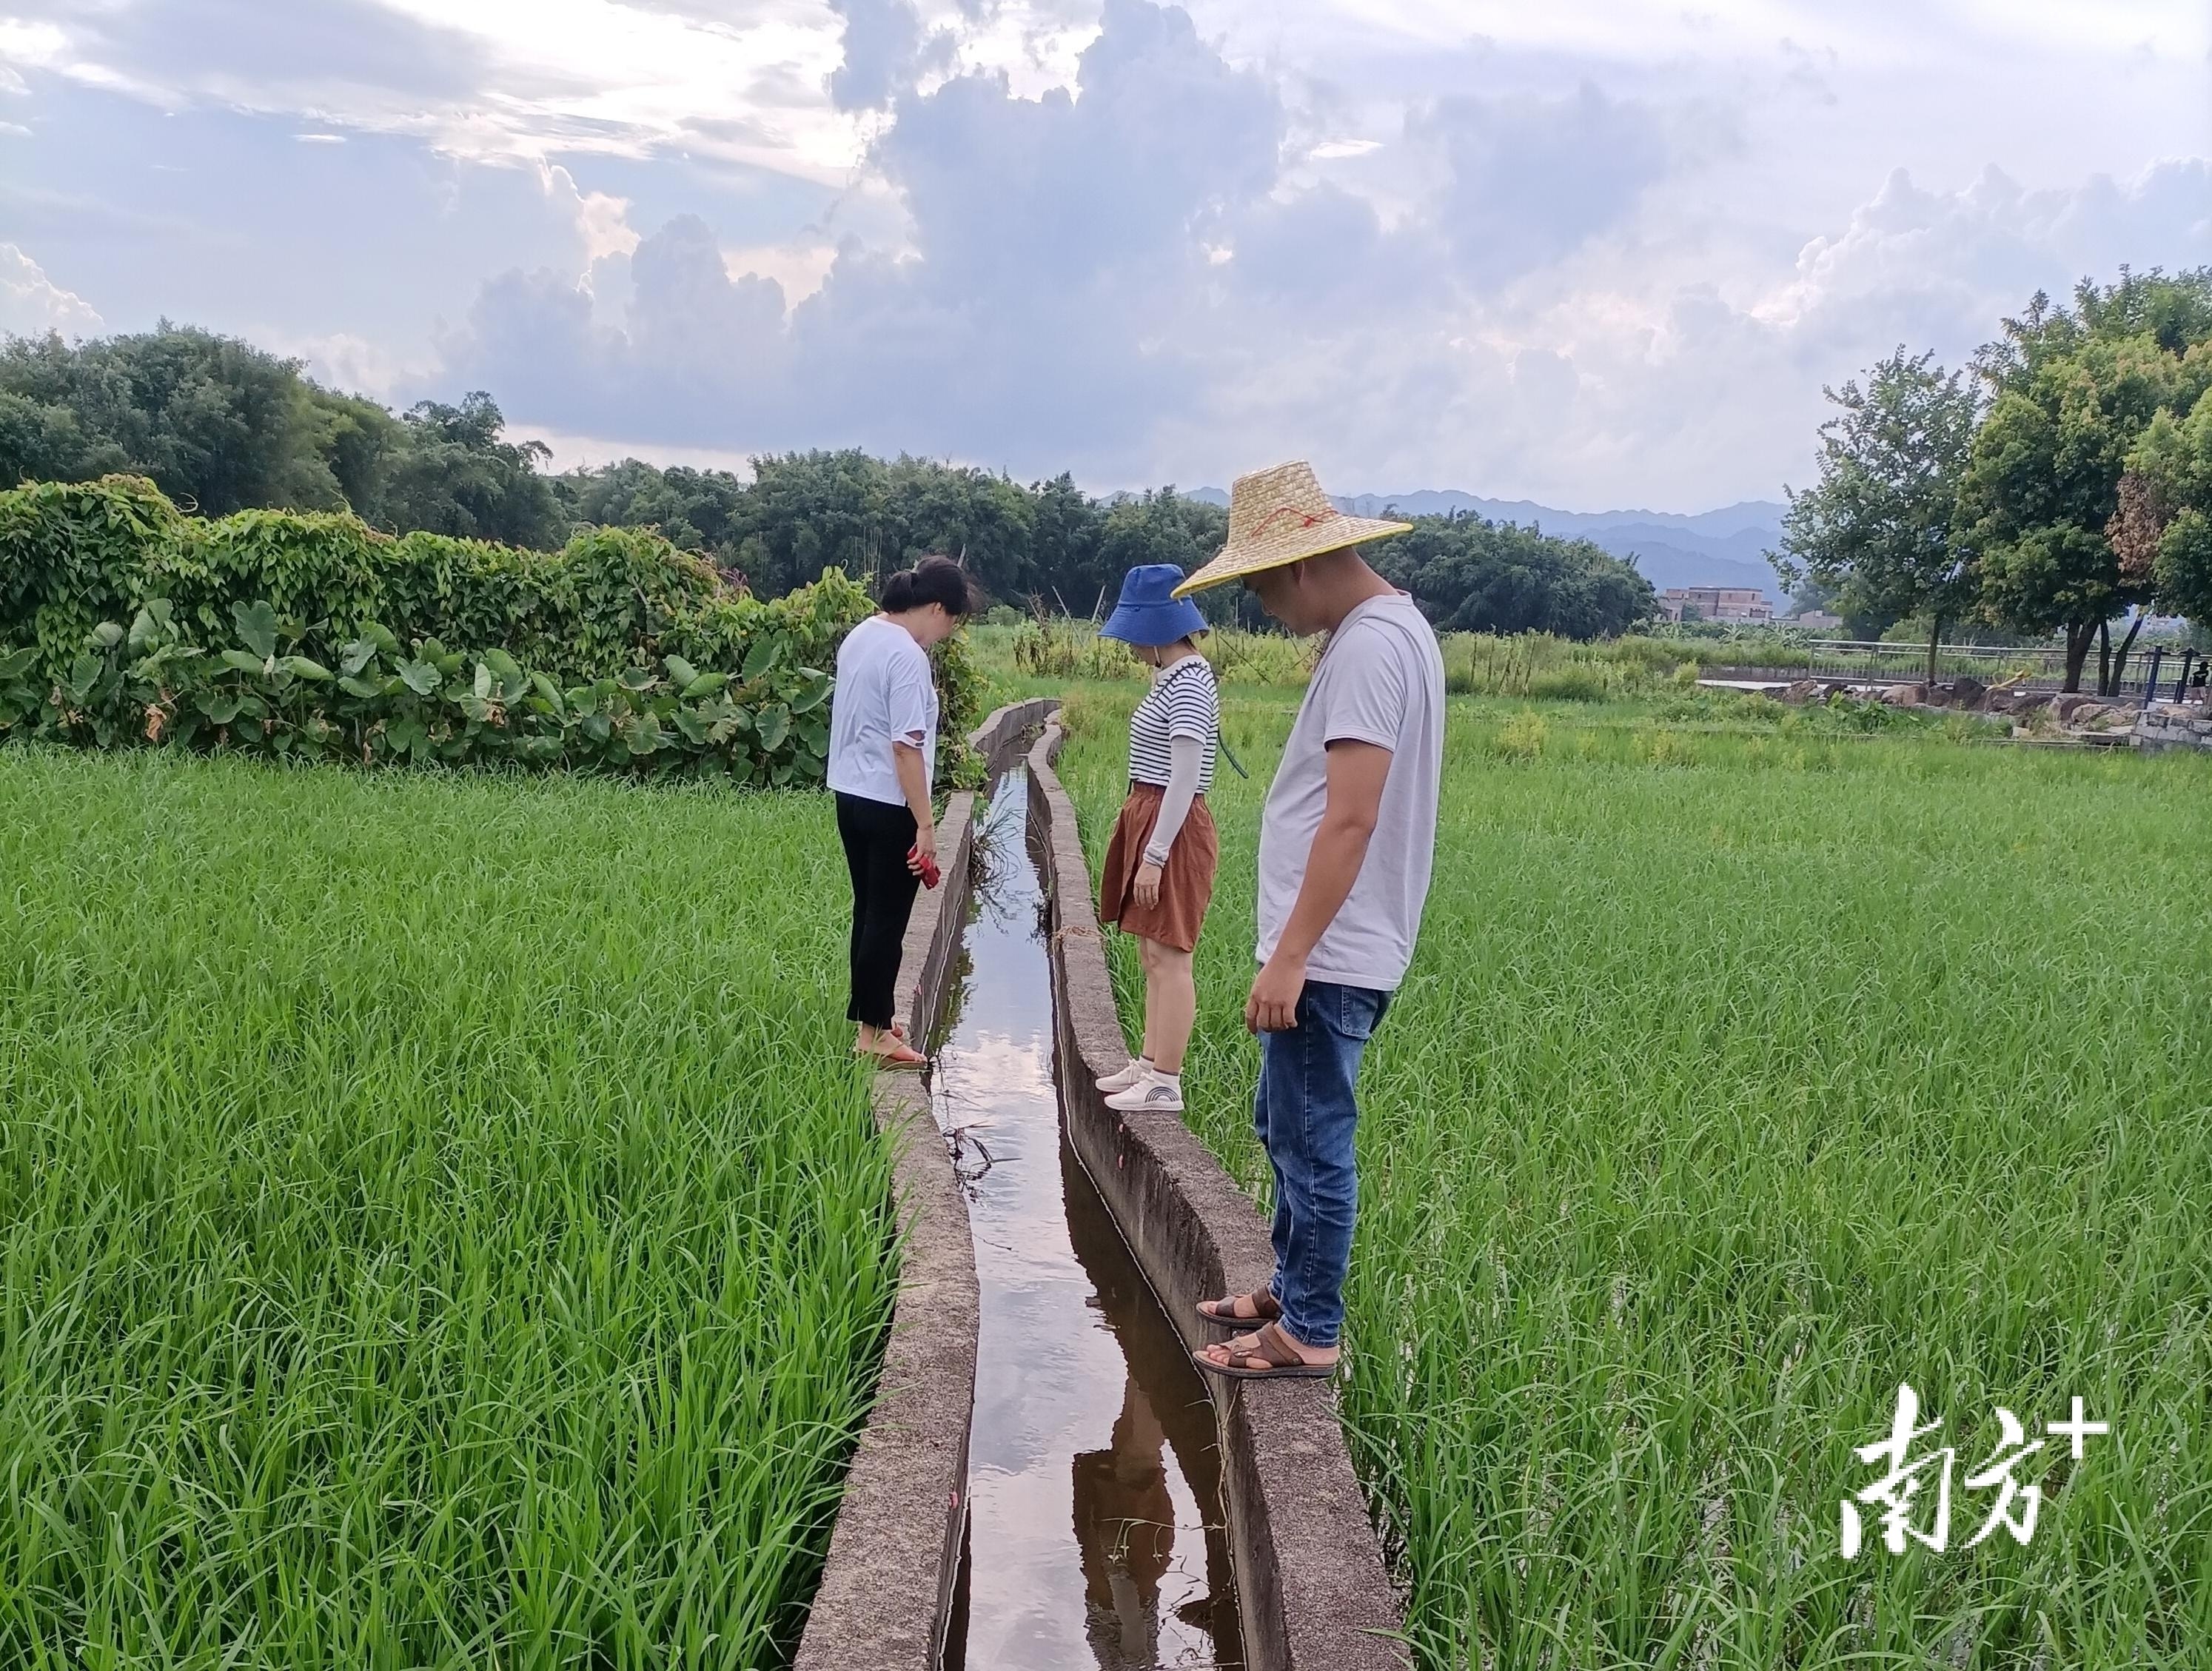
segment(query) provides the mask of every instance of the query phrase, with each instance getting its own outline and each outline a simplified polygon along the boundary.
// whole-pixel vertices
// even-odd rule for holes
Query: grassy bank
[[[2203,886],[2203,763],[1962,746],[1938,727],[1859,737],[1847,721],[1704,697],[1603,706],[1454,701],[1436,877],[1417,963],[1368,1057],[1345,1415],[1387,1540],[1410,1587],[1413,1636],[1424,1667],[2198,1666],[2212,1657],[2212,1467],[2204,1388],[2212,1372],[2212,902]],[[1199,957],[1201,1022],[1187,1082],[1193,1125],[1255,1196],[1266,1170],[1248,1121],[1256,1048],[1244,1034],[1258,811],[1297,691],[1231,691],[1224,726],[1254,776],[1218,776],[1223,878]],[[1851,1453],[1887,1433],[1899,1381],[1912,1382],[1957,1453],[1949,1550],[1889,1555],[1869,1508],[1867,1552],[1840,1558],[1838,1504],[1877,1474]],[[2000,1532],[1967,1552],[1996,1496],[1964,1486],[1998,1444],[2001,1404],[2038,1439],[2077,1395],[2113,1428],[2075,1464],[2055,1438],[2017,1471],[2048,1494],[2028,1547]],[[1096,855],[1119,797],[1129,684],[1083,690],[1065,767]],[[1134,960],[1116,939],[1116,976],[1133,1014]]]
[[[266,769],[240,762],[0,751],[0,1258],[6,1303],[0,1386],[0,1662],[25,1667],[746,1667],[781,1662],[813,1583],[845,1454],[865,1411],[896,1268],[885,1241],[888,1178],[830,987],[842,966],[842,878],[825,799]]]

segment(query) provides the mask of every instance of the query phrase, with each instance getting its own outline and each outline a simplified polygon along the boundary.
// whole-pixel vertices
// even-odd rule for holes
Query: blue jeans
[[[1255,1125],[1273,1168],[1274,1194],[1272,1236],[1276,1269],[1271,1289],[1283,1309],[1282,1325],[1296,1340],[1316,1348],[1337,1345],[1344,1316],[1343,1299],[1357,1212],[1355,1087],[1365,1043],[1389,1006],[1389,993],[1328,982],[1308,981],[1302,991],[1292,1030],[1261,1034],[1261,1066],[1255,1102]]]

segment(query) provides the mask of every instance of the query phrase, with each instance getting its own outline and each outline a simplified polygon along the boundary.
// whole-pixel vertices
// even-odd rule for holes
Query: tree
[[[1211,559],[1227,541],[1227,509],[1183,496],[1170,486],[1134,495],[1123,495],[1097,507],[1101,516],[1096,550],[1096,584],[1089,574],[1066,577],[1077,590],[1064,600],[1073,613],[1090,613],[1102,605],[1109,611],[1117,599],[1122,578],[1132,567],[1172,562],[1189,574]],[[1222,586],[1198,594],[1194,601],[1214,625],[1254,624],[1261,617],[1241,587]],[[1048,581],[1059,581],[1063,577],[1046,576]],[[1054,584],[1054,594],[1066,588]]]
[[[2122,516],[2121,484],[2131,456],[2160,414],[2191,410],[2212,377],[2212,268],[2172,276],[2126,273],[2112,286],[2080,285],[2071,310],[2054,307],[2039,294],[2022,318],[2005,321],[2003,339],[1984,349],[1978,364],[1992,398],[1961,488],[1961,504],[1984,573],[1984,605],[1994,620],[2021,630],[2064,632],[2067,690],[2078,690],[2090,644],[2100,644],[2100,690],[2116,689],[2141,616],[2113,661],[2108,623],[2126,607],[2150,604],[2160,589],[2159,566],[2136,552],[2124,563],[2112,536],[2129,541],[2134,516]]]
[[[8,338],[0,347],[0,483],[34,478],[81,480],[119,469],[149,476],[170,497],[211,516],[252,506],[329,509],[344,502],[336,477],[319,447],[322,428],[299,362],[266,353],[242,341],[163,321],[154,331],[66,345],[57,333],[40,338]]]
[[[479,391],[468,393],[459,408],[425,400],[404,414],[406,444],[393,462],[374,520],[385,526],[544,549],[558,544],[568,531],[557,501],[541,469],[550,450],[538,441],[514,443],[503,440],[504,417],[489,393]]]
[[[901,568],[927,555],[941,554],[960,560],[986,598],[1011,599],[1026,594],[1032,577],[1031,544],[1034,508],[1030,495],[1016,483],[983,471],[902,456],[885,471],[885,507]]]
[[[366,520],[378,521],[394,462],[408,446],[408,432],[386,408],[363,397],[338,394],[309,382],[306,382],[317,449],[327,465],[347,505]]]
[[[1855,380],[1823,392],[1840,410],[1820,427],[1819,483],[1803,492],[1785,488],[1789,501],[1778,568],[1790,585],[1807,579],[1850,600],[1854,617],[1926,615],[1930,623],[1927,678],[1934,682],[1942,629],[1970,611],[1977,603],[1978,574],[1959,520],[1960,489],[1972,454],[1978,402],[1964,373],[1945,371],[1927,354],[1910,357],[1902,346],[1868,372],[1864,389]]]
[[[2150,573],[2163,605],[2203,627],[2212,624],[2212,387],[2199,394],[2185,416],[2165,410],[2154,416],[2129,457],[2119,489],[2119,508],[2107,531],[2124,571]],[[2212,346],[2198,344],[2191,353],[2212,356]]]
[[[678,549],[701,553],[729,574],[742,575],[743,513],[747,486],[731,471],[677,467],[665,471],[630,458],[595,470],[574,470],[552,477],[550,483],[564,516],[571,522],[622,527],[655,527]]]
[[[321,388],[302,375],[300,362],[270,355],[236,339],[164,322],[156,331],[65,345],[58,335],[0,344],[0,483],[30,479],[83,480],[116,471],[146,475],[181,506],[213,517],[241,508],[352,509],[367,521],[393,532],[422,529],[539,546],[559,543],[568,526],[539,472],[548,453],[541,444],[506,442],[497,403],[478,392],[456,407],[423,402],[401,420],[374,401]]]
[[[1077,599],[1090,600],[1103,594],[1110,581],[1119,579],[1107,575],[1101,556],[1103,519],[1096,502],[1077,487],[1071,475],[1064,472],[1056,478],[1032,484],[1031,541],[1029,590],[1041,597],[1058,592],[1066,610],[1080,607]]]
[[[738,563],[763,596],[781,595],[836,565],[857,578],[876,579],[887,571],[885,557],[896,558],[901,550],[888,525],[888,470],[882,462],[857,449],[754,457],[754,480],[744,500]]]
[[[1498,523],[1464,512],[1447,517],[1416,517],[1412,532],[1378,544],[1370,559],[1384,575],[1407,590],[1442,630],[1499,633],[1545,632],[1579,640],[1615,635],[1650,618],[1656,611],[1656,592],[1634,566],[1587,542],[1543,535],[1539,528]]]

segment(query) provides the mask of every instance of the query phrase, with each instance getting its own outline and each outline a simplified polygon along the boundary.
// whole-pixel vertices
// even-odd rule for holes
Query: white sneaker
[[[1153,1066],[1149,1060],[1140,1055],[1133,1059],[1120,1071],[1100,1078],[1097,1082],[1099,1089],[1109,1095],[1126,1091],[1152,1073]]]
[[[1152,1068],[1142,1079],[1105,1098],[1105,1107],[1119,1112],[1179,1114],[1184,1110],[1179,1076],[1170,1077]]]

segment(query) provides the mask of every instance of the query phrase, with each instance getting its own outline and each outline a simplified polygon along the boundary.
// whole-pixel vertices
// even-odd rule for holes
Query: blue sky
[[[305,359],[316,376],[398,403],[483,386],[566,462],[622,456],[738,465],[752,451],[844,444],[955,458],[1030,477],[1070,468],[1090,488],[1223,482],[1243,468],[1305,455],[1340,492],[1447,486],[1582,508],[1696,509],[1807,480],[1821,392],[1902,342],[1960,360],[2034,292],[2134,267],[2212,263],[2212,9],[2198,0],[1719,1],[1683,7],[1562,0],[0,0],[0,329],[91,333],[177,319],[234,331]]]

